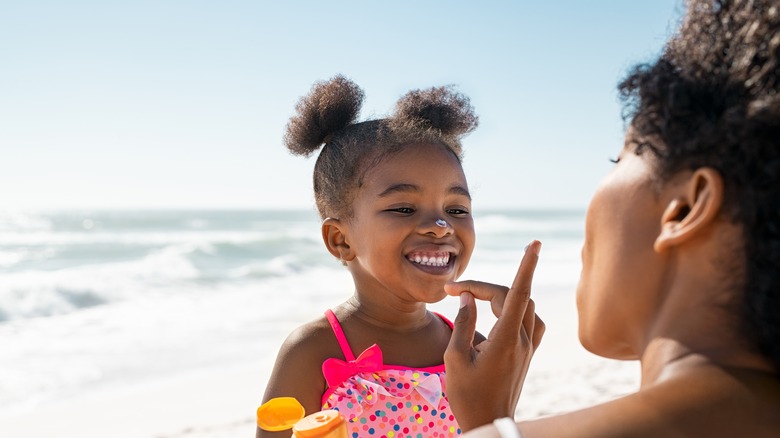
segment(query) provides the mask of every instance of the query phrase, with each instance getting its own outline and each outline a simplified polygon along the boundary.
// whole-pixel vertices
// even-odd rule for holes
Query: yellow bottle
[[[346,419],[336,410],[324,410],[305,416],[305,410],[295,398],[289,397],[280,397],[272,399],[260,406],[257,410],[257,426],[264,430],[271,431],[293,430],[292,438],[348,438]]]

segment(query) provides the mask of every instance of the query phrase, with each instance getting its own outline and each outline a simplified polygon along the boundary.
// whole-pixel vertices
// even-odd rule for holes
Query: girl
[[[447,402],[443,355],[451,335],[452,323],[442,316],[426,311],[426,305],[445,298],[444,285],[458,278],[467,266],[475,243],[470,194],[461,164],[460,138],[478,125],[468,99],[445,87],[410,92],[397,103],[395,113],[388,118],[355,123],[364,96],[361,90],[346,78],[340,76],[318,84],[297,104],[297,113],[288,124],[285,143],[293,153],[308,156],[323,146],[314,168],[314,193],[322,224],[322,235],[327,250],[345,265],[354,279],[355,292],[347,301],[325,312],[325,316],[297,328],[282,344],[263,401],[280,396],[296,397],[309,414],[323,409],[338,409],[349,422],[350,436],[439,437],[460,435],[460,430]],[[259,429],[257,437],[276,435]]]

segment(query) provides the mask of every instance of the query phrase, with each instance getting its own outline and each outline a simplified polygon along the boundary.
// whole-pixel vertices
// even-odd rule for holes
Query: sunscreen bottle
[[[348,438],[347,426],[344,417],[336,410],[323,410],[307,416],[296,423],[293,427],[293,437],[298,438]]]
[[[346,419],[336,410],[324,410],[305,416],[305,410],[295,398],[289,397],[280,397],[272,399],[260,406],[257,410],[257,424],[259,428],[269,431],[280,431],[292,429],[292,437],[297,438],[348,438]]]

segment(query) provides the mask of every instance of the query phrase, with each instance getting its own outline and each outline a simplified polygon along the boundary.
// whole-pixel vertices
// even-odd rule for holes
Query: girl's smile
[[[451,257],[454,259],[454,255],[449,252],[434,251],[432,252],[415,251],[406,256],[408,260],[414,263],[425,267],[440,268],[445,268],[450,266],[449,262]]]

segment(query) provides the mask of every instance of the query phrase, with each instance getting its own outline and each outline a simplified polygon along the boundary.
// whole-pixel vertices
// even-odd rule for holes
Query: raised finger
[[[507,293],[502,312],[492,332],[498,337],[502,337],[507,336],[513,339],[519,335],[521,325],[524,319],[530,299],[532,281],[534,271],[536,267],[541,247],[541,242],[534,240],[527,248],[519,267],[511,287]]]

